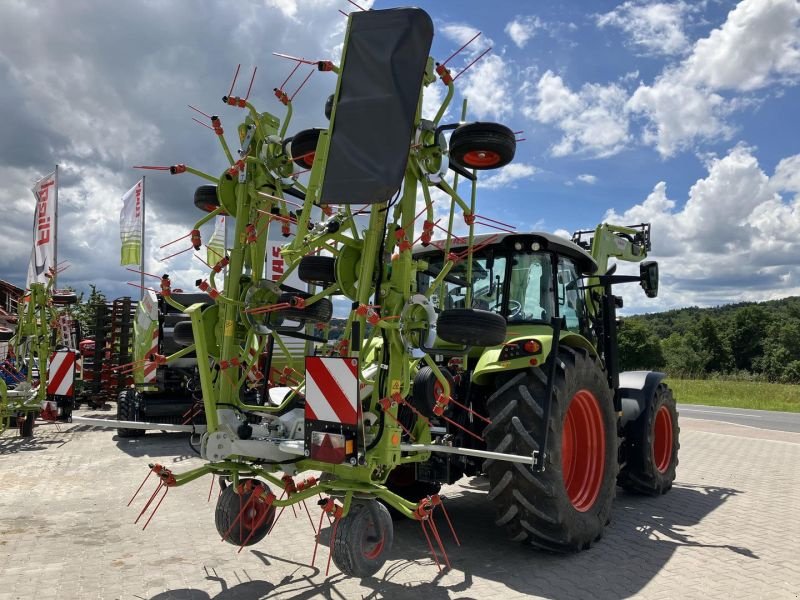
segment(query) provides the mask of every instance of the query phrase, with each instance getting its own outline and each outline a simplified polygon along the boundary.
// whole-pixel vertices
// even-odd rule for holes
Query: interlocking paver
[[[213,503],[207,503],[208,485],[199,483],[171,490],[146,532],[133,522],[139,510],[124,506],[153,461],[181,470],[199,464],[185,437],[172,434],[151,434],[139,439],[116,439],[113,432],[82,426],[40,427],[33,440],[21,440],[8,431],[0,439],[0,600],[57,597],[61,599],[228,600],[264,598],[378,598],[426,600],[544,598],[699,598],[727,600],[738,598],[797,599],[800,588],[800,520],[795,518],[800,496],[800,434],[775,433],[774,439],[758,430],[684,419],[678,481],[668,496],[645,498],[619,492],[611,523],[602,541],[588,552],[566,556],[547,555],[513,544],[492,526],[492,510],[486,501],[486,482],[475,478],[447,488],[447,507],[464,545],[459,548],[443,533],[454,570],[440,575],[429,554],[418,524],[406,520],[396,523],[395,544],[386,566],[375,576],[361,580],[342,577],[332,565],[330,576],[325,577],[326,548],[320,549],[315,567],[309,566],[313,546],[311,527],[303,513],[294,518],[288,509],[269,538],[237,555],[236,548],[220,542],[213,525]]]

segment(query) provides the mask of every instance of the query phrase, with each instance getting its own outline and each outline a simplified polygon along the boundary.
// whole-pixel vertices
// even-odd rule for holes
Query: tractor
[[[499,123],[473,122],[444,122],[458,75],[429,56],[434,23],[420,8],[356,11],[349,15],[341,62],[294,60],[335,76],[335,91],[326,104],[327,126],[287,135],[292,113],[291,97],[279,86],[274,95],[287,109],[283,121],[233,93],[236,80],[222,102],[245,113],[238,131],[239,150],[229,148],[218,115],[208,117],[229,164],[218,177],[184,164],[150,168],[197,175],[212,184],[197,188],[194,205],[208,212],[189,232],[197,248],[201,226],[220,213],[235,221],[234,243],[196,286],[208,296],[200,302],[182,303],[166,275],[158,279],[163,300],[188,319],[175,325],[174,337],[185,347],[169,356],[151,352],[140,364],[168,364],[194,351],[206,422],[199,449],[205,464],[180,474],[161,464],[149,465],[159,484],[139,517],[172,489],[208,475],[221,483],[214,521],[221,538],[242,548],[264,540],[285,507],[320,497],[319,541],[324,514],[330,519],[329,558],[346,576],[372,576],[384,563],[393,541],[392,511],[419,522],[437,564],[450,565],[434,516],[441,513],[453,529],[437,487],[467,474],[488,473],[498,518],[515,539],[558,551],[582,550],[598,538],[607,522],[616,482],[651,494],[668,490],[674,476],[677,422],[671,395],[657,373],[619,374],[615,364],[616,300],[610,287],[628,280],[643,281],[647,294],[657,290],[657,265],[642,262],[640,277],[615,275],[608,267],[608,258],[641,261],[649,248],[649,228],[600,226],[589,241],[579,235],[577,244],[545,234],[475,236],[475,226],[497,222],[476,212],[477,178],[483,171],[500,168],[514,160],[517,139],[511,129]],[[335,297],[352,306],[342,333],[333,344],[327,336]],[[434,188],[443,194],[450,216],[444,240],[435,242]],[[444,84],[444,99],[432,120],[421,117],[425,87]],[[269,247],[266,230],[271,222],[295,236],[280,248]],[[312,343],[317,350],[298,361],[287,344],[291,339]],[[455,212],[460,210],[468,232],[464,239],[453,236]],[[278,373],[262,368],[263,355],[283,361]],[[265,272],[268,257],[280,258],[282,273]],[[260,387],[262,402],[251,402],[246,390]],[[461,198],[459,183],[469,182],[470,198]],[[311,287],[292,285],[293,275]]]

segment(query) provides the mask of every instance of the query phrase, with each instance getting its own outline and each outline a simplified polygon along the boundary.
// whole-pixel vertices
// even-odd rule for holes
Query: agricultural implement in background
[[[6,376],[0,380],[0,430],[17,424],[23,438],[32,436],[35,422],[38,416],[48,422],[69,421],[74,407],[76,376],[79,366],[79,355],[76,350],[80,336],[80,329],[76,320],[72,318],[69,307],[77,302],[76,294],[69,290],[52,290],[53,280],[52,272],[47,284],[32,283],[28,292],[18,304],[19,313],[14,335],[8,342],[15,360],[6,360],[0,367]]]
[[[283,83],[274,93],[287,110],[284,122],[232,94],[235,81],[223,102],[246,112],[238,129],[240,150],[230,152],[219,117],[206,114],[231,166],[217,178],[185,165],[156,168],[196,174],[215,184],[198,187],[194,204],[210,212],[189,233],[193,249],[200,249],[199,226],[223,212],[236,222],[232,248],[197,285],[208,296],[188,306],[172,293],[169,276],[158,277],[161,297],[189,320],[174,324],[173,338],[183,348],[169,356],[152,352],[133,367],[169,363],[195,352],[207,428],[199,445],[205,465],[184,473],[151,464],[159,484],[139,514],[146,526],[170,489],[208,475],[221,481],[215,523],[222,538],[244,548],[271,532],[284,508],[319,497],[320,519],[314,527],[317,542],[326,515],[330,525],[330,559],[347,576],[371,576],[382,566],[392,543],[392,523],[387,507],[419,523],[437,566],[450,566],[440,531],[443,521],[458,540],[437,488],[466,474],[487,473],[497,521],[516,540],[554,551],[582,550],[599,538],[608,519],[617,483],[650,494],[667,492],[675,475],[678,430],[674,399],[658,373],[619,374],[616,364],[616,283],[639,280],[650,297],[657,291],[657,265],[641,262],[640,277],[614,276],[608,259],[643,261],[650,247],[648,226],[620,227],[606,225],[576,234],[575,243],[545,234],[516,234],[510,227],[475,212],[477,172],[503,166],[513,159],[517,142],[511,129],[495,123],[443,123],[457,76],[428,56],[434,30],[429,16],[419,8],[355,12],[349,16],[341,64],[293,59],[337,76],[335,92],[326,107],[330,125],[287,136],[293,105]],[[272,221],[296,236],[278,252],[286,270],[276,279],[264,275],[268,226]],[[353,304],[342,337],[332,346],[325,337],[335,294]],[[438,82],[446,86],[445,98],[432,121],[421,118],[423,89]],[[300,361],[287,348],[287,341],[300,339],[327,348]],[[435,219],[431,189],[442,191],[451,211],[447,227]],[[469,234],[462,240],[452,235],[456,210],[461,212]],[[458,178],[472,182],[469,201],[458,195]],[[313,287],[308,291],[286,283],[293,272]],[[478,224],[503,230],[501,234],[474,236]],[[263,362],[263,356],[283,360],[278,370]],[[443,242],[432,242],[437,226],[446,233]],[[252,389],[261,389],[261,402],[250,402]],[[297,177],[310,169],[307,187]]]

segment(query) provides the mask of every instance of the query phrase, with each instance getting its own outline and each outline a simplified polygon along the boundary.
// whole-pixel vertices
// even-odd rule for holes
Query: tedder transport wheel
[[[676,476],[676,468],[678,464],[679,435],[678,414],[675,401],[671,390],[665,383],[659,384],[653,397],[647,408],[637,419],[626,426],[624,432],[624,441],[621,448],[621,457],[624,465],[619,473],[618,482],[620,486],[629,491],[650,495],[664,494],[669,491]]]
[[[207,212],[211,212],[217,209],[221,205],[217,196],[217,186],[213,185],[202,185],[195,190],[194,197],[194,205],[201,210]]]
[[[336,281],[335,270],[335,257],[310,255],[301,257],[298,268],[298,275],[301,280],[307,283],[320,285],[324,287],[328,287]]]
[[[268,506],[263,502],[253,502],[244,512],[238,520],[237,519],[253,493],[252,489],[244,491],[250,487],[246,484],[252,481],[251,485],[256,485],[258,480],[239,479],[239,486],[242,490],[241,494],[237,493],[235,486],[227,485],[222,491],[218,499],[215,514],[215,523],[218,533],[223,536],[225,541],[237,546],[252,545],[262,540],[267,534],[275,519],[275,506]]]
[[[374,575],[385,562],[393,542],[393,527],[390,515],[386,507],[378,501],[371,500],[362,503],[353,502],[348,514],[337,523],[335,534],[331,541],[332,560],[342,573],[348,576],[363,578]]]
[[[501,344],[505,341],[506,331],[506,319],[499,314],[479,309],[449,309],[441,312],[437,320],[437,335],[446,342],[470,346],[487,347]]]
[[[20,437],[32,437],[33,433],[36,416],[36,412],[28,412],[25,417],[25,418],[20,427]]]
[[[123,421],[140,421],[137,417],[136,402],[136,391],[133,389],[125,389],[120,392],[117,398],[117,419]],[[118,437],[127,438],[144,436],[146,432],[144,429],[117,428]]]
[[[602,367],[585,350],[561,346],[559,352],[550,417],[545,470],[533,473],[528,465],[488,459],[483,466],[490,479],[489,498],[497,508],[496,524],[504,527],[515,541],[526,542],[548,551],[567,552],[585,549],[601,537],[604,527],[609,520],[616,488],[618,439],[611,392]],[[544,368],[532,368],[515,375],[494,393],[487,401],[492,424],[483,431],[488,450],[529,456],[538,449],[537,440],[541,433],[548,361]]]
[[[496,169],[506,165],[512,161],[515,155],[516,141],[514,133],[507,127],[501,124],[485,122],[476,122],[462,125],[455,129],[450,139],[449,148],[449,156],[464,167],[480,170]]]
[[[303,308],[285,308],[274,311],[273,316],[274,322],[279,323],[285,320],[308,321],[314,322],[327,323],[331,320],[333,307],[330,299],[323,298]],[[278,298],[277,303],[287,303],[291,301],[293,297],[298,296],[305,298],[310,298],[312,294],[295,292],[297,293],[284,292]]]
[[[294,163],[302,168],[307,169],[312,167],[319,137],[322,129],[315,128],[313,129],[303,130],[299,132],[291,139],[290,146],[291,156]]]

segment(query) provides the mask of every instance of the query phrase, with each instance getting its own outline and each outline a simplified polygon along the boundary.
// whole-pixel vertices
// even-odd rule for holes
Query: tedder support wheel
[[[290,143],[291,158],[295,164],[304,169],[308,169],[312,167],[319,137],[322,129],[315,128],[301,131],[294,135]]]
[[[649,495],[657,495],[664,494],[670,490],[676,475],[676,468],[678,464],[679,436],[678,413],[671,389],[666,384],[660,383],[645,411],[634,421],[627,424],[623,433],[624,439],[621,449],[621,456],[623,465],[618,478],[619,485],[629,491]]]
[[[611,391],[599,362],[585,350],[562,346],[558,353],[544,471],[533,473],[528,465],[492,460],[483,463],[490,480],[489,498],[497,509],[496,524],[504,527],[515,541],[526,542],[548,551],[568,552],[586,549],[601,536],[610,516],[616,488],[618,439]],[[530,456],[538,447],[537,441],[542,433],[548,360],[544,368],[532,368],[515,375],[495,392],[487,402],[492,423],[483,431],[488,450]]]
[[[441,312],[437,320],[437,333],[440,338],[447,342],[469,346],[486,347],[494,346],[505,342],[506,330],[506,321],[504,317],[496,313],[478,309],[449,309]]]
[[[194,205],[201,210],[207,212],[211,212],[219,208],[220,204],[217,194],[217,186],[213,185],[202,185],[195,190],[194,197]]]
[[[328,287],[336,281],[335,270],[335,257],[310,255],[301,257],[298,268],[298,275],[301,280],[307,283]]]
[[[338,522],[331,543],[332,560],[342,573],[348,576],[363,578],[374,575],[384,564],[393,542],[393,526],[390,514],[385,506],[377,501],[352,502],[349,513]]]
[[[25,417],[20,427],[20,433],[21,437],[32,437],[33,433],[36,416],[35,412],[28,412]]]
[[[125,389],[118,394],[117,401],[117,419],[121,421],[139,421],[136,406],[136,391],[133,389]],[[125,438],[140,437],[145,435],[146,431],[143,429],[117,428],[117,432],[119,437]]]
[[[237,487],[232,485],[224,487],[218,499],[215,514],[215,525],[218,532],[226,542],[239,546],[245,545],[250,546],[262,540],[268,533],[275,519],[275,507],[262,502],[257,501],[248,505],[248,501],[254,492],[253,486],[260,484],[257,480],[247,479],[240,479],[238,487],[241,493],[237,493]],[[243,511],[246,505],[247,509]]]
[[[514,133],[507,127],[501,124],[485,122],[476,122],[462,125],[453,131],[449,145],[449,156],[464,167],[480,170],[496,169],[505,166],[513,160],[516,148],[516,139]]]

